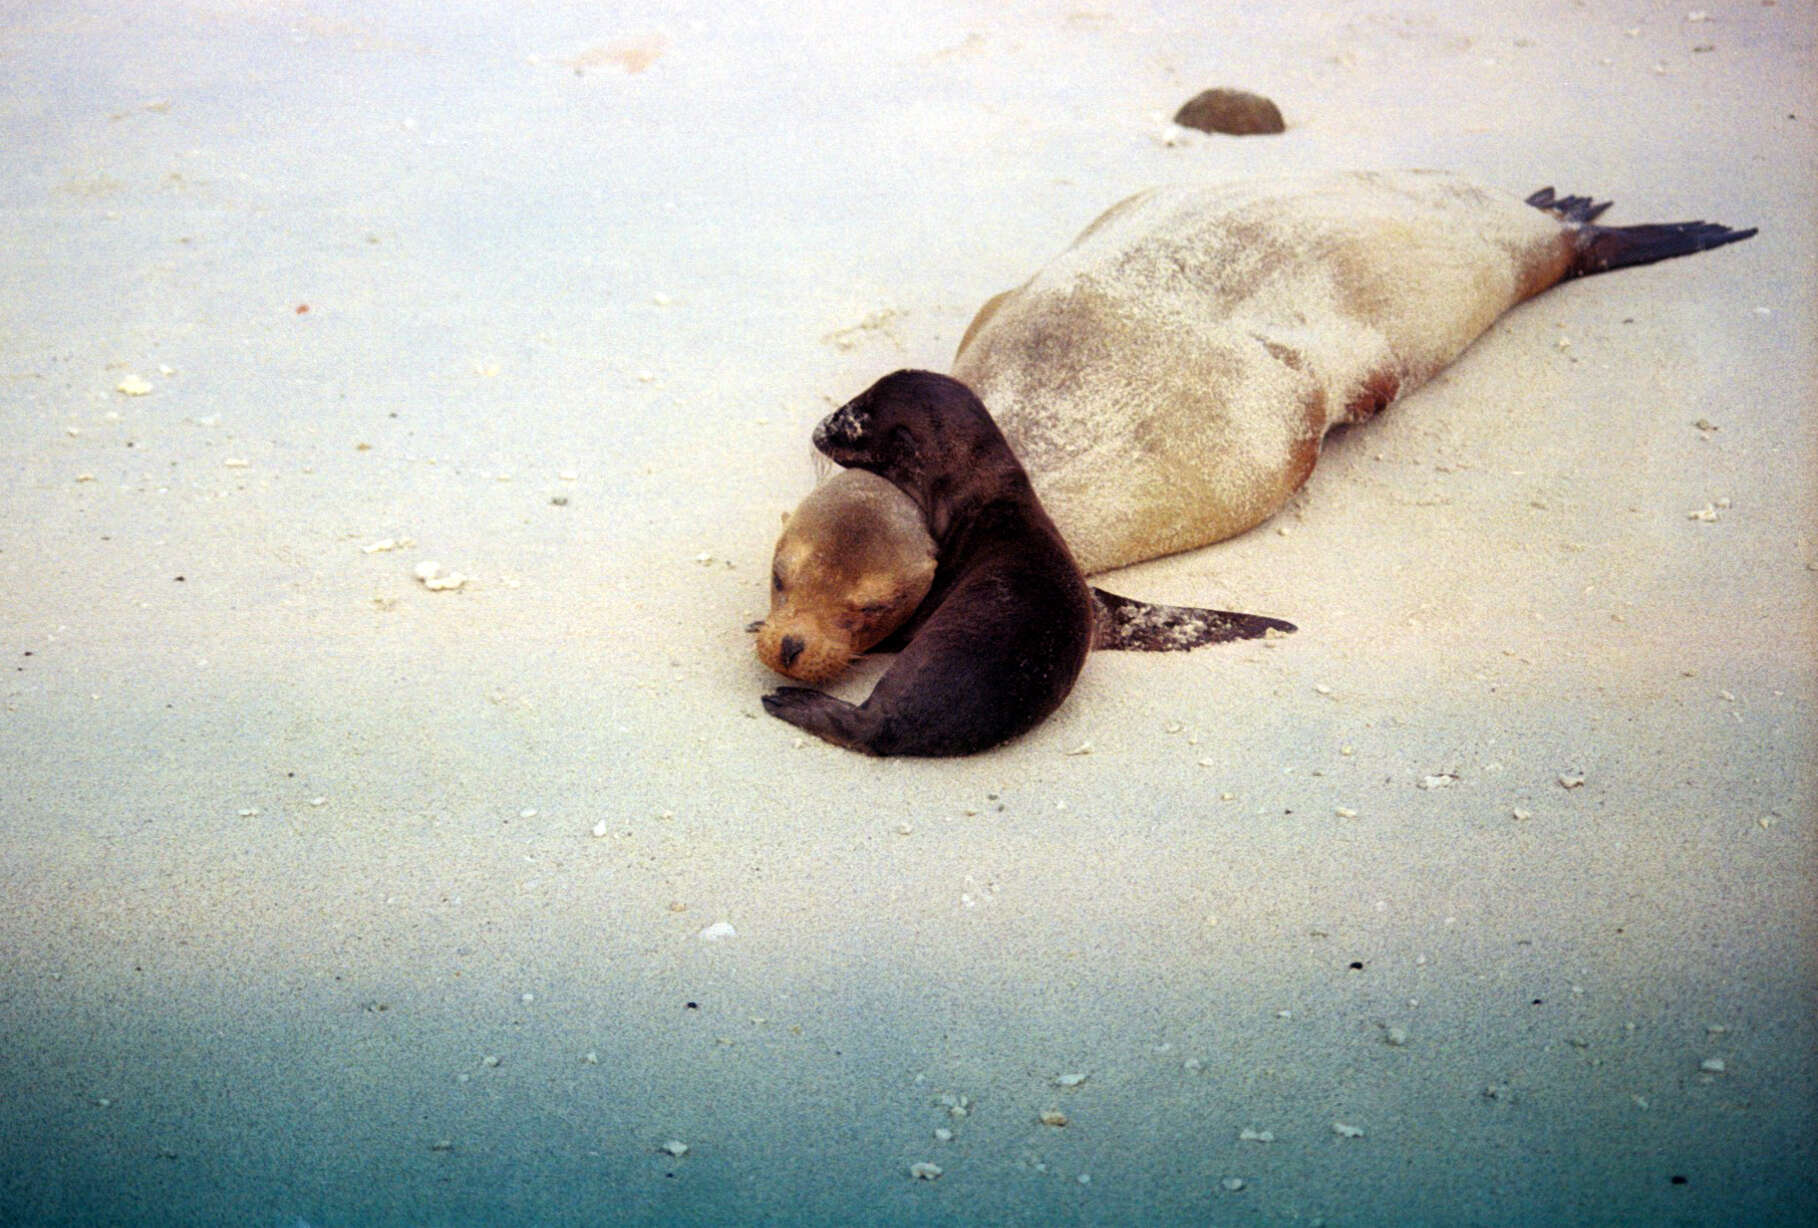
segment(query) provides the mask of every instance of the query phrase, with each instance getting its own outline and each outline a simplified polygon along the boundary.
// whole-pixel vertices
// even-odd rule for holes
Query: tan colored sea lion
[[[918,506],[889,480],[862,469],[840,469],[819,484],[788,518],[773,554],[770,615],[758,625],[757,654],[772,670],[806,682],[827,682],[909,619],[928,592],[936,573],[936,549]]]
[[[1112,207],[1032,280],[987,302],[960,343],[952,373],[988,405],[1082,569],[1089,574],[1204,545],[1241,533],[1266,519],[1307,479],[1331,427],[1363,421],[1442,370],[1507,309],[1565,279],[1687,254],[1755,235],[1701,222],[1608,228],[1593,223],[1607,205],[1542,190],[1523,202],[1439,172],[1333,174],[1151,189]]]

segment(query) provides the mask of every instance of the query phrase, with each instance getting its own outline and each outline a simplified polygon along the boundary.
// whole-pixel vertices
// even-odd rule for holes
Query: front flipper
[[[761,697],[761,703],[768,713],[837,745],[872,754],[877,753],[869,744],[875,722],[859,707],[818,690],[799,687],[781,687]]]
[[[1284,634],[1297,630],[1292,623],[1262,616],[1216,610],[1145,603],[1095,588],[1091,590],[1095,607],[1094,650],[1184,651],[1207,644],[1262,637],[1271,633]]]

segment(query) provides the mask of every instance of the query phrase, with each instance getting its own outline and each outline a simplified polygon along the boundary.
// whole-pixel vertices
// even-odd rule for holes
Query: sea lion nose
[[[805,644],[801,636],[787,635],[780,641],[780,659],[785,668],[791,667],[805,648]]]

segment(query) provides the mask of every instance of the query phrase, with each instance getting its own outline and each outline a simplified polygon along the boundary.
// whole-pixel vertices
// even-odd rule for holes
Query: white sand
[[[1201,5],[451,5],[57,2],[10,6],[0,24],[1,621],[6,667],[0,712],[0,1222],[26,1224],[1797,1224],[1815,1217],[1817,374],[1813,3],[1654,6],[1288,4],[1245,17]],[[1013,746],[962,762],[876,762],[798,738],[756,703],[772,681],[749,652],[777,518],[812,482],[807,432],[825,409],[896,365],[943,366],[976,305],[1027,275],[1108,204],[1151,182],[1310,167],[1437,165],[1497,186],[1614,196],[1613,223],[1706,217],[1763,233],[1727,250],[1569,285],[1510,315],[1430,388],[1339,439],[1287,513],[1243,539],[1112,577],[1120,592],[1291,617],[1299,635],[1175,657],[1097,656],[1058,716]],[[1206,85],[1271,94],[1292,125],[1280,138],[1157,140],[1162,117]],[[473,581],[431,593],[411,573],[430,558]]]

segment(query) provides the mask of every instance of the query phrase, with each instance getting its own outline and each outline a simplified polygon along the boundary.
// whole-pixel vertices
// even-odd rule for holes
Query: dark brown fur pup
[[[841,465],[869,470],[895,483],[921,507],[940,554],[933,587],[911,624],[908,643],[861,706],[807,688],[783,687],[762,698],[766,711],[836,744],[877,755],[962,755],[986,749],[1026,732],[1054,711],[1070,692],[1094,639],[1095,605],[1082,575],[1007,443],[981,402],[959,381],[929,372],[899,370],[820,422],[813,437],[817,447]]]

